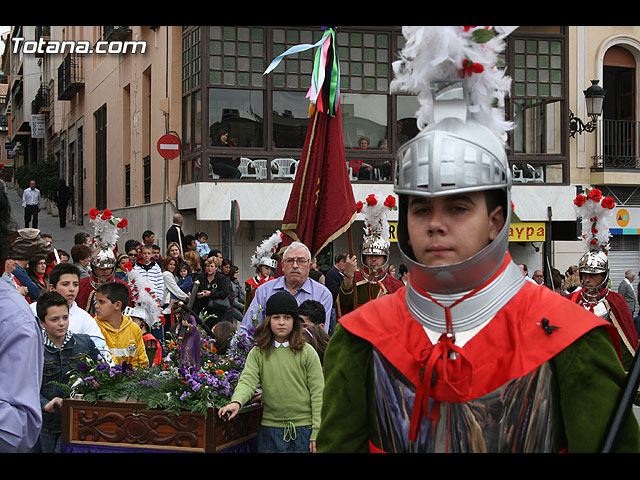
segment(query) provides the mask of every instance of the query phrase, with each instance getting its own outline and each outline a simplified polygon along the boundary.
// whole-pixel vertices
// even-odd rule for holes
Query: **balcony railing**
[[[58,100],[71,100],[79,90],[85,87],[81,69],[80,59],[78,54],[68,54],[58,68]]]
[[[119,41],[126,40],[130,37],[132,30],[127,26],[103,26],[103,39],[106,41]]]
[[[623,169],[640,169],[640,154],[638,150],[639,140],[638,136],[640,131],[637,121],[617,120],[608,120],[604,119],[602,123],[602,155],[594,160],[594,168]]]
[[[48,111],[50,106],[49,101],[49,87],[45,84],[41,85],[32,102],[31,109],[31,114],[37,114]]]

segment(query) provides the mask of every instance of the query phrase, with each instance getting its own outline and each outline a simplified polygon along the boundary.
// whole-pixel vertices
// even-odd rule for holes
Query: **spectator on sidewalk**
[[[30,180],[30,186],[23,191],[22,200],[22,205],[25,210],[24,211],[25,228],[29,228],[31,222],[31,228],[38,229],[38,215],[41,204],[41,200],[40,191],[36,188],[36,184],[35,180]]]

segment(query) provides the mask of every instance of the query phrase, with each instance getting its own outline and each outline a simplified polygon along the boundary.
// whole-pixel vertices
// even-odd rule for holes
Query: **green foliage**
[[[30,180],[35,180],[37,188],[39,189],[43,198],[54,199],[56,190],[59,184],[60,179],[59,174],[59,167],[58,163],[52,156],[46,160],[18,167],[15,172],[15,177],[18,184],[22,189],[28,188]]]

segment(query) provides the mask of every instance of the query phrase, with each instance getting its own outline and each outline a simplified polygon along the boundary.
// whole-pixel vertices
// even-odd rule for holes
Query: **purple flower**
[[[96,365],[96,369],[98,372],[102,372],[106,371],[109,367],[109,364],[107,363],[100,363]]]

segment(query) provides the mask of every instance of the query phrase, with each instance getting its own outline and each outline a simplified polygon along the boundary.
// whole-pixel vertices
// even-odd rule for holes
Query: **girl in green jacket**
[[[265,321],[257,327],[255,335],[256,346],[248,354],[245,366],[229,404],[217,411],[220,418],[233,419],[243,405],[253,397],[260,384],[262,388],[263,413],[258,436],[258,452],[266,453],[316,452],[316,438],[319,427],[324,381],[321,363],[315,349],[303,339],[302,322],[298,314],[298,306],[294,297],[287,291],[277,291],[266,302]]]

